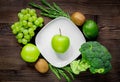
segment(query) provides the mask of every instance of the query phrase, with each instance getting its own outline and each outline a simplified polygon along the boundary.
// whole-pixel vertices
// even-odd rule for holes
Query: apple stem
[[[60,37],[62,34],[61,33],[61,29],[59,27]]]

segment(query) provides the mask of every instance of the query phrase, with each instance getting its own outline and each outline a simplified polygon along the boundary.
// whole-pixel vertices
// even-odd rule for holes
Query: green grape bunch
[[[37,27],[42,27],[43,25],[44,19],[41,17],[37,17],[37,15],[35,9],[25,8],[27,9],[22,9],[18,14],[18,21],[11,25],[12,32],[16,37],[19,43],[20,43],[24,45],[26,45],[29,41],[30,43],[30,41],[35,34],[35,29],[36,31]]]

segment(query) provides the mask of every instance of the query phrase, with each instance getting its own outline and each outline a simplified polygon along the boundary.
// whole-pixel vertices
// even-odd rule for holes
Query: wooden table
[[[120,82],[120,36],[120,0],[48,0],[51,4],[51,2],[55,2],[59,4],[59,5],[62,9],[70,14],[71,14],[76,11],[80,11],[85,14],[86,18],[95,20],[99,26],[99,35],[97,39],[97,41],[98,41],[105,46],[106,46],[112,55],[112,61],[111,61],[113,69],[108,73],[104,75],[94,74],[96,75],[91,74],[89,71],[79,74],[73,82]],[[20,52],[22,47],[17,41],[15,37],[12,33],[10,27],[12,24],[18,20],[17,15],[17,14],[21,9],[29,7],[31,7],[27,5],[30,0],[0,0],[0,82],[48,82],[65,82],[65,79],[63,79],[60,81],[59,81],[53,73],[52,73],[50,69],[49,72],[45,74],[41,74],[36,71],[33,65],[23,62],[20,56]],[[46,24],[52,19],[45,17],[44,16],[45,24]],[[39,0],[34,1],[40,3]],[[39,10],[37,10],[38,12],[39,15]]]

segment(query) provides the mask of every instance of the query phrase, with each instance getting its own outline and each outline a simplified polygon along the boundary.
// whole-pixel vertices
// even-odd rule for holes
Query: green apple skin
[[[38,58],[40,54],[39,50],[38,49],[34,44],[29,43],[25,45],[22,49],[21,54],[21,58],[26,62],[35,62]]]
[[[59,35],[61,34],[57,34],[53,36],[51,43],[52,44],[52,48],[53,48],[55,52],[60,53],[65,53],[69,47],[70,43],[70,41],[68,37],[67,36]]]

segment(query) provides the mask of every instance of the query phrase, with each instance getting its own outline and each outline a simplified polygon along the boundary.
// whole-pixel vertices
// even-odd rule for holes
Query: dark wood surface
[[[50,3],[54,1],[54,2],[58,3],[61,8],[67,12],[71,14],[76,11],[80,11],[85,14],[86,18],[95,20],[99,26],[99,35],[97,39],[97,41],[98,41],[105,46],[106,46],[112,55],[112,61],[111,61],[113,69],[108,73],[104,75],[94,74],[96,75],[94,75],[87,71],[80,74],[79,74],[73,82],[120,82],[120,0],[48,0]],[[49,70],[49,72],[45,74],[41,74],[37,72],[33,66],[33,65],[23,62],[20,56],[20,52],[22,47],[21,45],[17,43],[17,41],[15,37],[12,33],[10,27],[12,24],[18,20],[17,17],[17,13],[23,8],[29,7],[27,3],[31,1],[29,0],[0,0],[0,82],[61,82],[65,82],[65,79],[63,79],[60,81],[59,81],[53,73]],[[45,24],[47,24],[51,19],[44,17],[45,19]],[[34,0],[36,2],[40,0]],[[39,10],[38,13],[39,15]]]

